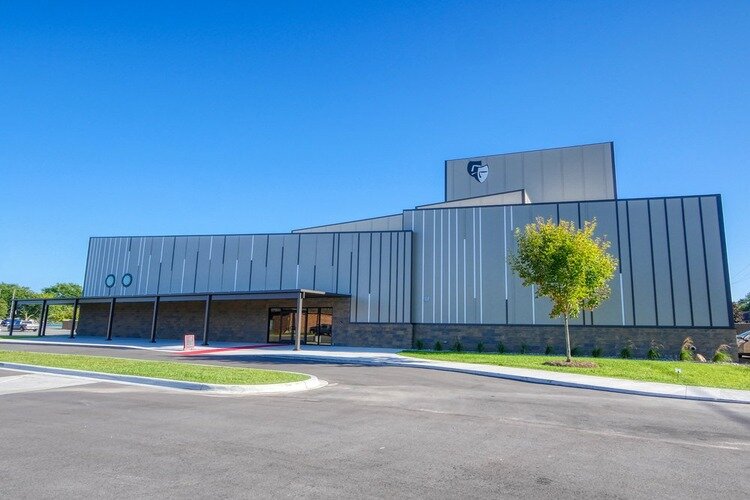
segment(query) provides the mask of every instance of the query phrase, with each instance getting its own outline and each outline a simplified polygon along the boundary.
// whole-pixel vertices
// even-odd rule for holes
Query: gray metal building
[[[549,318],[550,302],[522,284],[509,268],[507,258],[515,249],[514,231],[540,217],[576,222],[597,218],[597,233],[612,243],[610,250],[619,262],[608,302],[575,320],[574,339],[583,348],[598,347],[612,352],[628,344],[643,350],[655,342],[673,350],[687,334],[707,347],[730,340],[733,326],[720,195],[623,199],[617,196],[613,143],[588,145],[445,161],[445,200],[386,216],[301,229],[285,234],[96,237],[90,238],[78,334],[177,337],[189,331],[202,332],[206,340],[241,340],[249,342],[289,342],[299,329],[302,342],[398,347],[460,342],[466,347],[502,345],[533,350],[558,345],[560,320]]]

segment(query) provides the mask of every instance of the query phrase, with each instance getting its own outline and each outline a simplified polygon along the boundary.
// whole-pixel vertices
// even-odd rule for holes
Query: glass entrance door
[[[332,308],[309,307],[303,309],[301,343],[313,345],[332,345]],[[295,308],[269,308],[268,343],[294,343],[297,320],[297,313]]]

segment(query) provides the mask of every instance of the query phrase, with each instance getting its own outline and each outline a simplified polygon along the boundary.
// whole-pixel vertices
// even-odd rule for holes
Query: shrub
[[[576,346],[571,349],[571,356],[574,357],[579,356],[580,354],[580,348],[577,346]]]
[[[656,360],[661,359],[661,350],[663,346],[652,339],[651,345],[647,353],[647,359],[652,360]]]
[[[696,348],[693,341],[691,337],[686,337],[683,342],[680,349],[680,353],[679,357],[681,361],[693,361]]]
[[[423,350],[424,348],[424,343],[422,340],[418,339],[415,342],[415,348],[418,350]]]
[[[482,342],[479,342],[476,347],[476,351],[480,353],[484,351],[484,346]]]
[[[520,347],[520,353],[522,354],[526,354],[528,351],[528,345],[524,343],[522,343]]]
[[[460,341],[458,340],[457,339],[453,346],[453,350],[456,352],[461,352],[463,348],[463,347]]]
[[[591,354],[592,356],[597,358],[602,356],[603,352],[602,348],[598,347],[597,347],[593,349]]]
[[[717,349],[712,359],[713,362],[722,363],[729,363],[733,361],[731,356],[729,353],[730,346],[726,344],[721,344]]]
[[[620,357],[623,359],[631,359],[632,357],[632,350],[631,348],[628,344],[627,346],[623,348],[620,352]]]
[[[434,346],[434,350],[437,351],[442,351],[443,347],[441,342],[440,341],[436,341]]]
[[[553,354],[554,350],[553,346],[549,344],[547,344],[545,348],[544,354],[547,355]]]
[[[497,346],[497,349],[498,353],[503,354],[506,352],[506,348],[504,344],[501,342],[499,342]]]

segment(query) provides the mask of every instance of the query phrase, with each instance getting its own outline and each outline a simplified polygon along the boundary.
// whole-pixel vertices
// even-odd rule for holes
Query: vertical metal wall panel
[[[608,252],[616,258],[620,259],[616,208],[614,202],[607,201],[605,202],[590,202],[581,204],[582,219],[589,221],[596,219],[597,224],[595,235],[609,242],[610,246]],[[622,299],[620,293],[619,266],[609,284],[610,290],[610,298],[599,306],[590,316],[593,320],[593,325],[622,325]]]
[[[187,245],[187,237],[176,237],[174,243],[174,253],[171,264],[172,272],[171,271],[170,288],[169,293],[174,294],[181,293],[180,290],[182,284],[183,268],[183,264],[185,260]],[[132,247],[135,252],[135,237]]]
[[[533,298],[531,287],[525,287],[516,273],[510,272],[509,281],[510,288],[509,299],[509,322],[512,324],[534,324],[534,319],[532,313],[533,308],[532,304]],[[533,222],[532,206],[517,206],[512,208],[513,228],[519,228],[522,232],[526,225]],[[509,247],[509,254],[515,254],[517,249],[515,234],[512,239],[512,243]]]
[[[668,235],[664,200],[649,200],[651,223],[651,234],[654,268],[653,278],[654,282],[658,316],[657,317],[657,324],[661,326],[674,326],[673,302],[672,298],[673,294],[671,275],[671,265],[669,253],[667,233]]]
[[[198,246],[196,258],[196,266],[194,269],[194,292],[201,293],[208,291],[209,281],[210,260],[213,244],[213,237],[207,236],[200,236],[198,239]]]
[[[415,250],[413,257],[414,266],[412,271],[414,287],[416,292],[412,295],[411,300],[416,322],[421,323],[426,323],[425,318],[423,314],[426,294],[424,278],[425,274],[425,265],[424,261],[425,255],[426,238],[425,229],[425,219],[427,211],[411,211],[411,220],[416,241]]]
[[[253,242],[253,259],[250,280],[251,285],[250,290],[254,291],[269,290],[266,281],[267,254],[269,249],[269,235],[255,235]]]
[[[316,235],[285,235],[281,236],[283,249],[283,259],[280,280],[276,285],[280,289],[313,288],[316,253]],[[301,248],[304,241],[305,248]]]
[[[630,248],[632,261],[637,264],[632,266],[635,307],[636,314],[635,319],[636,324],[656,325],[656,305],[654,289],[650,231],[649,227],[648,202],[641,200],[628,202],[629,227],[630,231]]]
[[[267,252],[265,266],[265,289],[270,290],[277,290],[281,289],[281,275],[283,254],[282,253],[284,238],[282,235],[269,235],[267,238]]]
[[[404,248],[402,254],[403,264],[402,268],[404,292],[401,294],[403,311],[401,317],[401,322],[412,322],[412,316],[413,312],[411,308],[411,301],[404,298],[411,297],[413,293],[412,288],[412,284],[411,271],[414,267],[412,258],[413,254],[413,233],[409,232],[401,233]]]
[[[666,199],[665,204],[669,229],[668,233],[672,271],[672,277],[671,284],[674,295],[675,321],[675,326],[692,326],[692,311],[689,275],[689,271],[687,263],[685,233],[681,199]]]
[[[343,294],[351,294],[351,282],[353,262],[353,247],[352,242],[356,235],[351,233],[347,234],[342,233],[338,234],[336,254],[337,254],[337,266],[335,280],[335,292]]]
[[[210,256],[208,285],[207,289],[210,290],[231,291],[223,289],[223,277],[225,269],[225,252],[226,236],[214,236],[212,239],[212,246]],[[233,267],[231,271],[233,272]]]
[[[563,200],[583,200],[587,199],[584,187],[585,183],[583,168],[583,163],[582,148],[566,148],[562,150],[562,160],[564,176],[564,183],[561,188],[563,192],[562,197]]]
[[[238,254],[240,237],[235,235],[230,236],[226,236],[224,242],[223,265],[220,290],[227,292],[236,290],[235,286],[237,282],[237,278],[239,273],[239,267]]]
[[[368,279],[370,270],[368,264],[370,260],[370,234],[364,233],[357,233],[356,244],[356,250],[354,266],[354,279],[352,295],[352,299],[356,306],[353,304],[354,321],[359,322],[367,322],[367,310],[369,287]]]
[[[544,192],[543,172],[542,153],[541,151],[532,151],[522,156],[523,180],[523,186],[537,186],[537,190]]]
[[[163,245],[160,257],[160,267],[157,294],[166,294],[170,293],[171,279],[171,263],[174,247],[175,237],[162,237]]]
[[[378,311],[378,322],[390,322],[390,297],[392,275],[391,274],[391,265],[392,233],[380,233],[380,264],[378,274],[378,286],[379,290]]]
[[[369,271],[368,281],[369,285],[368,289],[367,322],[379,322],[379,311],[378,305],[380,298],[380,278],[382,233],[373,233],[370,237],[370,256],[368,265]]]
[[[237,291],[250,291],[251,287],[251,273],[256,264],[255,261],[255,252],[257,236],[253,235],[239,235],[237,261]]]
[[[731,299],[727,294],[727,288],[725,280],[723,252],[721,244],[721,232],[717,197],[702,197],[700,201],[701,205],[707,272],[708,272],[709,294],[712,326],[719,327],[727,327],[731,325],[731,320],[729,316],[729,303]]]
[[[144,264],[145,274],[143,284],[145,294],[152,294],[156,293],[156,286],[158,279],[158,260],[160,253],[160,248],[161,238],[150,237],[147,241],[146,252],[144,255]]]
[[[186,253],[184,263],[184,273],[182,273],[180,293],[192,293],[196,292],[196,277],[199,255],[200,241],[200,237],[192,236],[187,239]]]
[[[388,315],[390,322],[398,322],[398,301],[400,297],[397,292],[400,283],[399,278],[399,267],[401,256],[399,249],[401,233],[390,233],[390,245],[389,284],[389,290]]]
[[[481,215],[481,247],[482,258],[481,263],[481,299],[480,310],[481,314],[480,323],[493,324],[500,324],[505,323],[505,312],[504,291],[502,287],[504,283],[502,272],[504,264],[503,221],[503,208],[499,207],[478,209]]]
[[[541,152],[542,156],[542,177],[541,194],[543,199],[553,200],[556,198],[560,199],[564,193],[562,163],[562,154],[561,150],[546,150]]]
[[[686,233],[688,261],[690,276],[690,288],[692,296],[692,306],[694,326],[711,326],[708,284],[706,274],[706,262],[703,247],[703,240],[700,203],[699,198],[684,198],[683,207],[686,224],[685,227]]]
[[[624,319],[623,323],[626,327],[634,325],[633,297],[632,278],[632,271],[631,273],[632,262],[630,248],[630,244],[627,202],[618,200],[617,205],[619,224],[619,235],[621,242],[620,248],[622,252],[620,261],[621,267],[621,277],[616,278],[621,279],[622,297],[622,306],[624,313]]]
[[[316,268],[314,284],[314,289],[331,290],[335,287],[334,281],[335,257],[337,234],[318,234],[316,237]]]

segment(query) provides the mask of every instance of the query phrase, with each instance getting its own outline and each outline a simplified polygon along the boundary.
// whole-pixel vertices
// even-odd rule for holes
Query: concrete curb
[[[519,368],[425,360],[400,355],[373,359],[362,357],[329,356],[312,354],[297,356],[291,353],[277,354],[264,353],[253,356],[258,360],[267,359],[286,360],[297,363],[308,363],[321,362],[335,364],[355,364],[369,366],[387,366],[407,368],[416,368],[461,373],[531,383],[643,396],[725,403],[750,404],[750,391],[638,381],[612,378]]]
[[[5,339],[0,339],[0,344],[5,343],[28,345],[46,345],[84,347],[94,347],[114,349],[127,349],[146,350],[170,352],[181,352],[181,348],[180,350],[171,349],[163,347],[130,345],[131,344],[116,344],[82,343],[40,340],[27,340]]]
[[[196,391],[213,394],[232,394],[236,395],[259,394],[286,393],[316,389],[326,386],[327,382],[319,379],[313,375],[298,373],[310,377],[304,381],[274,384],[248,385],[234,385],[212,384],[137,376],[113,374],[24,364],[16,363],[0,362],[0,368],[22,372],[43,373],[126,384],[153,386],[174,389]]]
[[[599,383],[593,381],[589,382],[569,381],[552,378],[542,375],[526,375],[493,371],[464,367],[457,367],[429,362],[410,365],[404,365],[394,364],[394,366],[406,366],[410,367],[462,373],[532,383],[627,394],[654,397],[726,403],[750,404],[750,391],[670,384],[635,381],[624,379],[611,379],[607,378]],[[580,376],[593,379],[605,378],[589,375]]]

